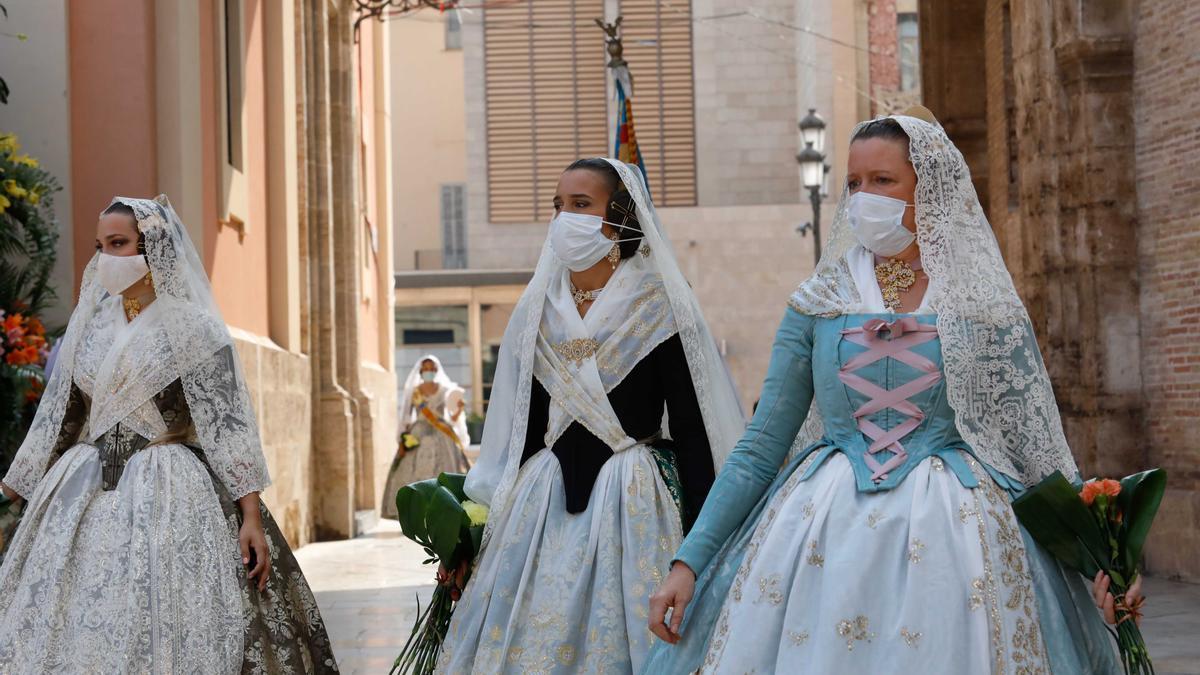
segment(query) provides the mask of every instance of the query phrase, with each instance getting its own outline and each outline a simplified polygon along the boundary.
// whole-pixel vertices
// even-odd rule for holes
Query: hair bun
[[[924,106],[920,105],[913,105],[898,114],[919,119],[936,126],[940,126],[940,124],[931,110]]]

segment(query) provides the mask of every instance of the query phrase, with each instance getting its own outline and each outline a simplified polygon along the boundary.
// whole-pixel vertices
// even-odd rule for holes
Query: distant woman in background
[[[395,497],[398,490],[409,483],[435,477],[444,472],[465,473],[469,467],[464,451],[469,442],[465,414],[464,389],[449,379],[436,356],[428,355],[417,362],[406,379],[402,395],[397,454],[389,474],[383,495],[382,511],[383,517],[395,519],[397,515]],[[407,447],[405,436],[413,437],[420,445]]]

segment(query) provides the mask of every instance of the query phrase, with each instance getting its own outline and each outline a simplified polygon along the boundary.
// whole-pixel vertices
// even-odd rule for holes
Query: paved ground
[[[430,597],[432,569],[421,564],[425,554],[419,547],[401,536],[395,522],[384,521],[367,536],[348,541],[312,544],[295,553],[319,601],[342,671],[354,675],[386,675],[410,631],[415,617],[417,595],[424,604]],[[1200,675],[1200,586],[1147,578],[1146,589],[1149,597],[1143,626],[1158,675]]]
[[[429,600],[432,590],[433,567],[422,565],[425,555],[421,548],[401,535],[398,525],[393,521],[383,521],[366,536],[347,541],[311,544],[296,551],[296,556],[318,600],[342,672],[351,675],[387,675],[410,632],[416,615],[416,597],[420,597],[422,605]]]

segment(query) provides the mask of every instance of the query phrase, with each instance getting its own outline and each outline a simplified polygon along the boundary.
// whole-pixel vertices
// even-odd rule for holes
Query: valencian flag
[[[626,65],[621,65],[613,68],[617,101],[617,124],[613,156],[621,161],[638,166],[641,170],[649,192],[649,180],[635,134],[632,104],[632,78]]]

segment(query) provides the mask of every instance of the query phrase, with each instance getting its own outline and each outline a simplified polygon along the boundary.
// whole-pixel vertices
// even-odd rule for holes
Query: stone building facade
[[[1200,581],[1200,316],[1200,178],[1200,134],[1196,133],[1195,111],[1200,105],[1199,5],[1188,0],[1126,0],[958,3],[947,0],[920,0],[923,97],[963,151],[1018,288],[1028,305],[1055,388],[1069,440],[1085,476],[1123,474],[1158,465],[1168,470],[1168,490],[1147,548],[1147,565],[1153,573]]]
[[[395,445],[396,402],[393,333],[387,38],[377,24],[365,24],[355,41],[351,0],[58,0],[12,4],[5,29],[28,34],[29,41],[0,40],[0,59],[14,95],[0,113],[0,130],[17,133],[27,149],[64,183],[55,208],[62,230],[56,283],[60,298],[59,323],[68,317],[81,271],[94,252],[95,219],[113,195],[146,196],[167,193],[187,226],[211,278],[215,297],[235,338],[258,417],[273,485],[262,495],[292,545],[354,535],[357,511],[377,508]]]

